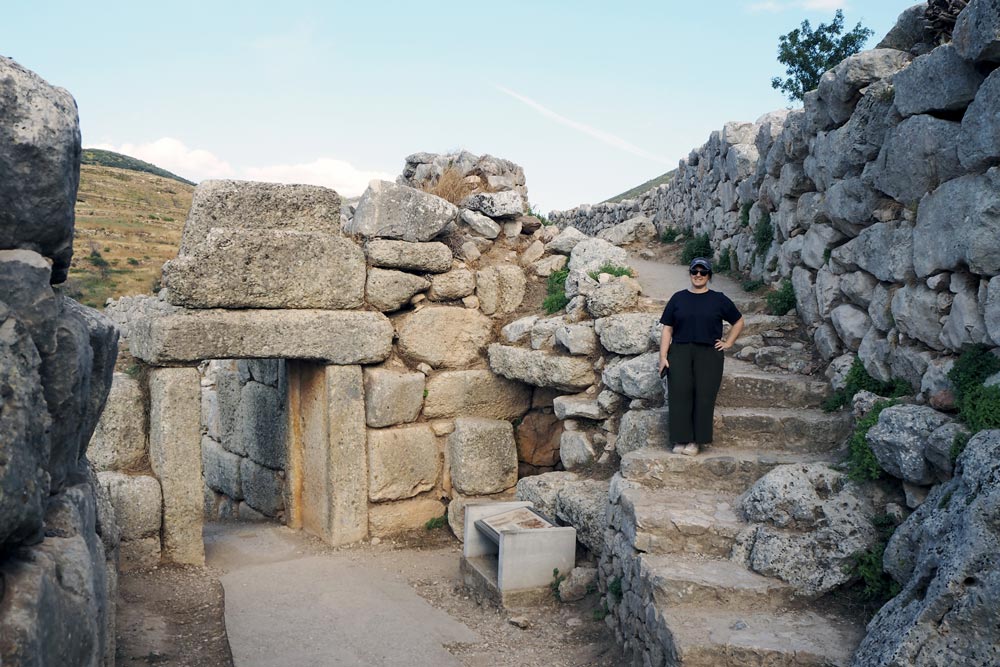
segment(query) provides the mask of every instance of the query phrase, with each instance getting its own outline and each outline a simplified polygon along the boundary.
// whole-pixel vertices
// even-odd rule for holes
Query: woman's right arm
[[[667,357],[672,338],[672,327],[665,325],[662,329],[659,353],[659,364],[658,369],[661,373],[664,368],[670,366]]]

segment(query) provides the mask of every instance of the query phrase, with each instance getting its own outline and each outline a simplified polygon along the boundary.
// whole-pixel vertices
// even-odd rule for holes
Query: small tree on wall
[[[849,32],[843,35],[844,19],[842,11],[838,9],[832,22],[828,24],[820,23],[814,30],[807,19],[799,27],[779,37],[778,61],[786,67],[786,78],[774,77],[771,83],[773,88],[782,91],[792,101],[801,101],[805,93],[818,87],[821,75],[844,59],[859,52],[873,31],[859,23]]]

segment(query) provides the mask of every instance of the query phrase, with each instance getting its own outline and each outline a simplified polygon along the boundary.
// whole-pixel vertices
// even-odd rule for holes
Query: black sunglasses
[[[690,275],[705,276],[711,276],[711,272],[700,269],[690,269]]]

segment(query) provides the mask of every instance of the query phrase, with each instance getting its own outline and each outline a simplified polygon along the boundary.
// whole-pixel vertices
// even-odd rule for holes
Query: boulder
[[[547,277],[553,273],[562,269],[567,264],[568,258],[564,255],[554,255],[544,258],[532,264],[532,270],[538,277]]]
[[[988,344],[989,340],[986,325],[979,302],[980,280],[977,276],[963,273],[954,273],[950,282],[950,292],[955,296],[940,335],[940,341],[948,349],[959,352],[966,346],[974,344]]]
[[[860,177],[838,180],[826,191],[823,203],[823,213],[835,228],[848,236],[856,236],[865,227],[874,222],[873,214],[879,199],[878,193]]]
[[[740,500],[740,505],[748,520],[754,524],[740,533],[732,556],[760,574],[779,578],[793,586],[797,594],[811,598],[818,597],[850,581],[854,559],[873,546],[877,537],[871,518],[873,511],[859,489],[844,475],[820,463],[779,466],[760,479]]]
[[[490,367],[495,373],[511,379],[542,387],[553,387],[569,391],[579,391],[592,385],[596,379],[591,364],[584,358],[552,354],[544,351],[527,350],[493,343],[488,349]]]
[[[849,349],[857,350],[860,345],[861,341],[871,328],[872,324],[867,312],[856,306],[848,304],[842,304],[831,311],[831,321],[839,337]]]
[[[842,61],[831,70],[822,75],[817,91],[820,105],[835,125],[840,125],[849,119],[858,100],[860,90],[877,81],[891,76],[908,65],[912,58],[909,54],[892,49],[871,49],[850,56]]]
[[[501,335],[506,342],[513,343],[518,343],[529,336],[539,319],[538,315],[531,315],[516,320],[504,326],[501,330]]]
[[[500,226],[490,218],[482,214],[472,210],[464,209],[461,213],[461,221],[467,225],[476,234],[488,239],[495,239],[499,234],[501,230]]]
[[[668,428],[668,412],[667,408],[652,410],[629,410],[622,417],[616,442],[616,449],[619,455],[623,457],[627,454],[648,446],[665,446],[669,445]]]
[[[73,254],[73,238],[81,149],[81,138],[76,102],[67,90],[52,86],[36,74],[8,58],[0,56],[0,116],[4,121],[0,126],[0,170],[5,176],[0,184],[0,249],[24,248],[35,251],[53,261],[51,279],[53,284],[65,281]]]
[[[598,285],[587,297],[586,306],[589,313],[596,318],[607,317],[622,312],[634,309],[638,301],[640,287],[637,281],[629,277],[620,277]]]
[[[926,3],[921,2],[904,10],[899,16],[895,24],[881,41],[877,44],[876,48],[888,48],[915,53],[919,52],[923,53],[930,49],[932,38],[925,13],[927,8]]]
[[[959,123],[940,119],[927,115],[917,115],[908,118],[890,131],[876,161],[865,170],[865,176],[877,188],[906,206],[915,206],[926,193],[933,190],[942,183],[965,173],[958,156],[961,128]]]
[[[589,593],[597,590],[597,567],[574,567],[566,577],[558,585],[558,597],[561,602],[572,602],[581,600]]]
[[[1000,276],[994,276],[988,281],[987,297],[984,309],[984,319],[988,334],[991,336],[993,344],[1000,345]]]
[[[945,293],[937,293],[920,284],[913,284],[900,287],[891,298],[891,314],[894,322],[899,331],[935,349],[942,349],[940,335],[943,328],[941,319],[950,307],[953,295]]]
[[[899,405],[885,408],[879,416],[878,423],[868,431],[866,439],[881,467],[891,475],[916,485],[930,485],[936,480],[925,454],[928,438],[932,432],[952,419],[928,406]]]
[[[626,251],[602,239],[588,238],[577,243],[573,248],[568,265],[570,270],[589,271],[597,270],[606,265],[621,267],[628,267],[628,257]]]
[[[596,395],[592,394],[582,393],[583,394],[558,396],[553,401],[553,407],[556,417],[561,420],[570,419],[580,419],[603,420],[609,416],[609,412],[598,401]]]
[[[862,230],[856,238],[832,251],[831,258],[843,266],[862,269],[882,281],[900,283],[914,278],[913,235],[913,224],[898,221],[896,222],[876,223]]]
[[[518,258],[518,263],[522,266],[526,267],[531,265],[540,259],[544,254],[544,245],[540,239],[535,239],[523,252]]]
[[[525,211],[525,201],[521,194],[512,190],[498,192],[481,192],[470,195],[461,202],[463,208],[479,212],[491,218],[501,218],[522,215]]]
[[[338,194],[331,189],[310,185],[292,185],[246,181],[222,180],[207,180],[199,183],[193,194],[192,204],[185,223],[179,252],[181,256],[191,254],[195,247],[204,243],[210,231],[215,228],[226,228],[245,231],[254,230],[261,232],[292,231],[324,234],[336,236],[340,234],[340,218],[341,200]]]
[[[477,272],[476,277],[476,295],[480,301],[480,309],[487,315],[501,315],[513,312],[519,307],[524,298],[526,283],[526,279],[523,270],[514,264],[502,264],[496,266],[488,267]]]
[[[656,230],[651,219],[641,215],[604,229],[597,233],[597,237],[617,246],[622,246],[637,241],[655,238]]]
[[[114,510],[116,523],[120,530],[121,539],[125,541],[136,540],[154,536],[158,537],[161,526],[162,498],[160,484],[156,478],[148,475],[128,475],[118,472],[103,472],[98,474],[99,482],[106,490]]]
[[[224,449],[222,445],[207,436],[203,436],[201,449],[203,474],[206,486],[214,491],[225,495],[235,500],[241,500],[243,496],[240,475],[240,464],[242,457]]]
[[[587,235],[572,227],[566,227],[551,241],[546,244],[546,251],[566,255],[570,255],[577,244],[589,238]]]
[[[829,224],[816,224],[811,226],[805,234],[801,254],[802,263],[816,271],[825,265],[831,251],[846,238],[843,234]]]
[[[154,365],[193,362],[209,359],[244,357],[324,360],[336,364],[379,363],[388,356],[392,345],[393,328],[388,319],[380,313],[368,312],[313,310],[208,310],[190,311],[178,310],[167,314],[153,315],[135,322],[129,340],[132,354],[138,359]]]
[[[455,420],[455,430],[447,439],[448,456],[452,485],[456,490],[465,495],[480,495],[497,493],[514,486],[517,481],[517,451],[511,424],[506,421],[472,417],[460,417]]]
[[[914,232],[913,250],[915,273],[922,278],[943,270],[952,270],[963,264],[973,272],[992,276],[1000,273],[1000,246],[995,242],[1000,234],[1000,168],[994,167],[984,174],[962,176],[945,183],[922,199]]]
[[[240,476],[245,503],[258,512],[268,517],[276,517],[284,508],[284,485],[283,474],[270,468],[258,464],[248,458],[243,458],[240,463]]]
[[[995,63],[1000,62],[1000,12],[994,3],[989,0],[971,0],[959,14],[952,33],[952,42],[959,56],[975,62]]]
[[[1000,473],[1000,431],[983,431],[971,439],[958,461],[956,478],[932,489],[926,501],[898,527],[886,547],[883,561],[886,569],[902,587],[901,592],[878,611],[867,627],[867,634],[856,653],[851,666],[920,664],[924,659],[941,664],[996,664],[1000,658],[1000,649],[996,641],[996,629],[1000,621],[1000,611],[994,601],[999,593],[1000,572],[994,555],[1000,551],[1000,536],[994,519],[998,511],[998,488],[994,481]]]
[[[815,275],[803,266],[794,266],[791,279],[796,300],[796,311],[806,325],[814,325],[821,322],[817,302],[815,290]]]
[[[382,312],[391,312],[397,310],[410,301],[415,294],[427,290],[432,283],[423,277],[399,271],[373,268],[368,271],[367,281],[365,287],[365,300],[376,309]]]
[[[554,414],[532,411],[525,415],[521,421],[515,428],[515,435],[519,461],[536,467],[553,467],[559,462],[561,436],[563,432],[563,422]]]
[[[471,270],[464,268],[459,268],[430,277],[431,286],[427,294],[428,298],[433,301],[445,301],[461,299],[474,293],[476,284],[475,274]]]
[[[656,316],[646,313],[630,313],[615,315],[595,320],[595,332],[599,336],[602,346],[609,351],[619,354],[641,354],[652,347],[653,343],[650,337],[650,331],[657,321]]]
[[[559,450],[561,462],[565,469],[572,470],[588,465],[595,460],[595,450],[590,435],[584,432],[566,430],[561,433]]]
[[[417,419],[424,399],[425,377],[421,372],[401,372],[387,368],[367,367],[363,371],[366,423],[369,427],[378,428],[411,422]]]
[[[452,267],[453,255],[449,247],[439,242],[419,243],[392,240],[372,239],[365,244],[365,254],[373,266],[417,272],[440,273],[449,271]]]
[[[592,321],[575,324],[565,324],[557,327],[554,334],[555,340],[559,347],[572,355],[589,356],[597,351],[597,338]]]
[[[444,306],[432,306],[404,316],[396,322],[399,353],[416,362],[425,362],[435,368],[452,368],[464,366],[476,362],[492,335],[491,320],[476,310]]]
[[[658,370],[658,352],[650,352],[622,362],[618,370],[621,384],[621,393],[632,398],[653,401],[661,401],[666,395],[666,382],[660,378]]]
[[[191,245],[175,259],[167,262],[163,268],[163,281],[170,303],[190,308],[303,308],[350,309],[362,306],[365,272],[364,252],[351,240],[330,234],[284,230],[211,228],[201,243]],[[317,284],[323,284],[325,289],[316,289]]]
[[[431,428],[425,424],[420,424],[387,429],[369,429],[367,434],[368,446],[368,476],[369,498],[372,502],[410,498],[434,488],[438,479],[441,465],[437,440]]]
[[[534,508],[551,519],[556,519],[558,497],[562,490],[581,479],[576,473],[564,471],[546,473],[520,479],[517,483],[516,490],[516,500],[531,502]]]
[[[953,44],[943,44],[926,54],[918,57],[907,67],[892,78],[895,106],[904,117],[932,112],[963,111],[974,98],[985,77],[976,68],[974,64],[963,58]]]
[[[141,386],[137,380],[124,373],[114,373],[113,379],[107,402],[92,436],[87,451],[88,458],[98,471],[112,470],[133,471],[143,467],[147,458],[146,410]]]
[[[531,403],[531,387],[496,375],[490,371],[482,370],[445,371],[428,378],[424,408],[424,416],[431,419],[464,416],[471,416],[510,420],[519,418],[527,412]]]
[[[604,552],[604,537],[607,526],[606,514],[609,501],[609,482],[605,480],[579,480],[566,482],[556,495],[556,517],[561,523],[575,527],[577,531],[577,540],[591,551],[595,556]]]
[[[415,189],[385,181],[373,180],[361,197],[353,217],[344,228],[345,232],[368,238],[387,238],[415,242],[430,241],[458,218],[459,211],[455,206],[441,198]]]

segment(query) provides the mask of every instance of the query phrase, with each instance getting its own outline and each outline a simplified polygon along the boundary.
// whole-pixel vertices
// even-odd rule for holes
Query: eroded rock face
[[[444,371],[427,380],[427,393],[423,413],[429,418],[468,416],[486,417],[496,419],[514,419],[520,417],[531,407],[531,387],[496,375],[490,371],[485,370]]]
[[[8,58],[0,56],[0,157],[0,172],[5,175],[0,186],[0,249],[23,248],[33,250],[53,260],[51,281],[56,284],[65,281],[72,256],[76,193],[78,188],[81,140],[76,103],[66,90],[52,86],[34,73]]]
[[[440,467],[437,440],[431,428],[424,424],[386,429],[368,430],[368,455],[369,497],[373,502],[410,498],[433,488],[437,480]]]
[[[402,355],[417,362],[424,362],[436,368],[442,367],[453,368],[465,366],[477,360],[491,337],[491,320],[477,310],[443,306],[425,308],[396,320],[399,350]],[[432,337],[428,332],[435,332]]]
[[[876,531],[870,519],[872,512],[856,487],[842,474],[822,464],[779,466],[760,479],[741,499],[741,506],[748,519],[755,524],[739,535],[733,557],[760,574],[776,577],[793,585],[800,596],[817,597],[849,581],[851,577],[850,568],[854,556],[867,550],[876,541]]]
[[[141,385],[137,380],[123,373],[115,373],[106,406],[96,427],[87,450],[88,458],[98,471],[115,470],[126,471],[140,468],[146,456],[147,443],[146,424],[147,420]]]
[[[584,389],[594,383],[595,375],[590,362],[583,358],[552,354],[539,350],[527,350],[493,343],[488,349],[490,366],[493,371],[505,377],[541,387],[553,387],[569,391],[578,391]]]
[[[365,244],[365,252],[369,260],[374,266],[411,271],[435,273],[442,273],[451,269],[453,257],[451,250],[444,244],[439,242],[417,243],[380,239],[372,239]]]
[[[869,430],[866,438],[882,468],[894,476],[913,484],[928,485],[935,481],[935,476],[925,453],[929,437],[933,431],[951,421],[948,416],[929,407],[910,405],[901,405],[887,408],[880,413],[878,423]]]
[[[1000,536],[995,519],[1000,509],[1000,430],[982,431],[972,439],[959,459],[955,478],[933,489],[923,504],[896,530],[885,551],[884,567],[902,587],[902,591],[878,612],[868,625],[868,633],[855,655],[852,667],[876,665],[991,665],[1000,662],[1000,645],[996,642],[1000,611],[995,602],[1000,586],[1000,566],[995,555],[1000,552]]]
[[[455,420],[455,431],[448,436],[447,444],[451,469],[451,477],[454,488],[464,495],[480,495],[497,493],[514,486],[517,481],[517,451],[511,424],[507,421],[476,418],[461,417]]]
[[[480,307],[486,315],[501,315],[513,312],[519,307],[524,298],[526,283],[525,275],[521,268],[510,264],[502,264],[478,271],[476,277],[476,293],[480,302]]]
[[[367,238],[384,238],[415,242],[430,241],[458,218],[458,208],[441,198],[415,189],[385,181],[375,181],[371,182],[359,201],[354,216],[345,228],[345,232]]]

